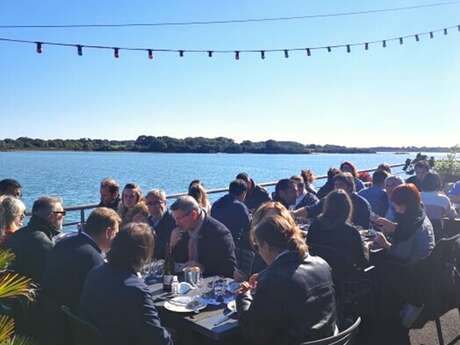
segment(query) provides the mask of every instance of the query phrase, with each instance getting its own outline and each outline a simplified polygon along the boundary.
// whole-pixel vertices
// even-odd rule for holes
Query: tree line
[[[13,139],[7,138],[0,141],[0,151],[28,150],[83,151],[122,151],[145,152],[186,153],[253,153],[276,154],[298,154],[321,153],[374,153],[375,150],[364,148],[357,148],[334,145],[317,145],[313,144],[307,145],[291,141],[280,141],[270,140],[255,142],[247,140],[237,144],[233,139],[223,137],[211,138],[197,137],[181,139],[164,136],[159,137],[142,135],[135,140],[109,140],[84,138],[78,139],[50,139],[48,140],[24,137]]]

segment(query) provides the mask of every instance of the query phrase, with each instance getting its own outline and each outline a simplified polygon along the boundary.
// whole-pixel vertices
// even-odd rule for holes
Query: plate
[[[201,310],[207,307],[207,303],[200,298],[195,298],[187,296],[183,296],[179,297],[175,297],[170,300],[165,302],[164,305],[165,309],[175,312],[187,313],[192,312],[196,312]]]
[[[241,284],[239,282],[233,281],[227,284],[227,291],[228,291],[233,294],[235,294],[238,290],[239,289]]]
[[[232,312],[236,312],[236,301],[234,300],[232,301],[227,304],[227,309],[231,311]]]

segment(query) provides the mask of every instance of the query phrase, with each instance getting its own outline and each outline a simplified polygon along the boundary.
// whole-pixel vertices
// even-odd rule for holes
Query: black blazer
[[[43,293],[54,300],[59,305],[68,305],[73,311],[77,308],[79,303],[81,291],[87,275],[91,269],[104,263],[104,261],[100,250],[95,242],[85,234],[82,233],[59,241],[49,254],[42,282]]]
[[[171,232],[176,226],[175,221],[170,211],[166,210],[162,217],[157,224],[154,224],[149,217],[149,223],[153,229],[155,234],[155,244],[154,257],[157,259],[161,259],[165,258],[166,253],[166,249],[170,239]]]
[[[233,277],[233,273],[236,267],[235,246],[233,238],[226,226],[210,216],[206,214],[200,232],[198,242],[198,249],[199,263],[204,266],[204,276],[222,275],[228,277]],[[188,261],[188,243],[189,237],[187,232],[184,232],[181,239],[172,250],[173,259],[177,262],[184,262]]]
[[[305,341],[317,339],[333,335],[336,325],[336,316],[334,291],[330,268],[324,260],[318,257],[307,255],[301,259],[296,252],[287,252],[279,257],[258,276],[256,294],[252,297],[249,293],[237,296],[237,309],[240,316],[239,323],[243,334],[251,344],[271,344],[284,345],[299,344]]]
[[[250,214],[248,209],[246,205],[235,198],[232,195],[228,194],[214,202],[211,211],[211,216],[221,222],[229,229],[232,234],[233,238],[236,244],[238,242],[243,232],[244,231],[249,228],[250,218]]]
[[[80,316],[95,325],[100,331],[104,339],[104,344],[111,345],[154,345],[168,345],[173,343],[166,329],[162,327],[151,293],[142,279],[138,277],[136,273],[127,269],[114,268],[107,263],[90,271],[84,286],[80,302]]]

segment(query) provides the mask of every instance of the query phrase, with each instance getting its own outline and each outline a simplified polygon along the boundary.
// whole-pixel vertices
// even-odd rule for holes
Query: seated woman
[[[364,254],[364,246],[359,231],[350,223],[351,219],[353,206],[349,196],[344,190],[339,189],[328,194],[325,201],[322,214],[314,221],[309,229],[307,237],[307,242],[312,253],[315,249],[315,246],[325,246],[334,250],[338,257],[342,259],[340,263],[340,268],[349,272],[337,272],[338,275],[345,275],[356,267],[363,268],[367,267],[367,260]]]
[[[147,205],[142,201],[143,202],[139,202],[127,212],[125,218],[125,222],[126,224],[132,222],[149,224],[149,210]]]
[[[25,217],[25,207],[24,203],[20,200],[12,196],[2,196],[0,199],[0,243],[2,243],[17,230],[23,226],[23,222]]]
[[[211,205],[208,199],[207,191],[206,190],[203,185],[200,181],[192,181],[189,187],[188,194],[189,195],[193,197],[198,203],[203,210],[208,214],[210,214],[211,209]]]
[[[396,221],[393,222],[385,218],[379,218],[373,223],[384,232],[378,232],[374,241],[374,247],[385,249],[391,257],[402,263],[412,263],[421,259],[429,255],[434,247],[434,237],[432,225],[430,221],[426,215],[421,203],[420,194],[414,184],[402,184],[395,188],[391,195],[391,201],[396,213]],[[391,235],[393,240],[389,241],[385,235]]]
[[[143,266],[152,256],[154,245],[154,239],[150,227],[146,224],[130,223],[121,230],[114,239],[111,249],[107,256],[108,262],[91,270],[87,277],[80,301],[80,313],[82,317],[90,322],[98,328],[104,339],[104,343],[109,345],[142,344],[153,344],[160,345],[173,344],[170,336],[166,329],[162,327],[158,314],[153,302],[153,298],[148,287],[140,277],[138,273]]]
[[[340,166],[340,170],[344,173],[349,173],[353,176],[355,184],[356,192],[358,192],[363,189],[365,187],[363,182],[358,178],[358,174],[357,169],[354,164],[348,161],[344,161]]]
[[[256,276],[252,276],[249,281],[243,283],[236,300],[240,326],[243,336],[248,339],[251,344],[299,344],[304,341],[322,338],[333,335],[336,328],[336,311],[333,284],[329,266],[323,259],[308,255],[307,247],[301,236],[300,229],[290,220],[278,215],[271,215],[265,217],[251,229],[251,235],[254,246],[267,264],[267,268]]]
[[[129,183],[125,185],[125,186],[122,192],[122,199],[119,207],[118,212],[122,220],[123,225],[129,223],[128,219],[126,218],[130,210],[139,202],[143,201],[143,197],[142,192],[140,188],[137,184],[133,183]]]
[[[426,213],[430,220],[439,220],[440,218],[447,217],[451,219],[455,218],[458,215],[450,200],[446,195],[441,192],[441,180],[438,174],[436,173],[429,172],[422,181],[421,186],[422,190],[421,195],[421,199],[425,208]]]

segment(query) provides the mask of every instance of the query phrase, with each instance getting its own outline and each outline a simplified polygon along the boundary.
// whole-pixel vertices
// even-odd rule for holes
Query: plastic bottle
[[[171,285],[171,290],[172,294],[177,295],[179,294],[179,284],[178,277],[173,275]]]

